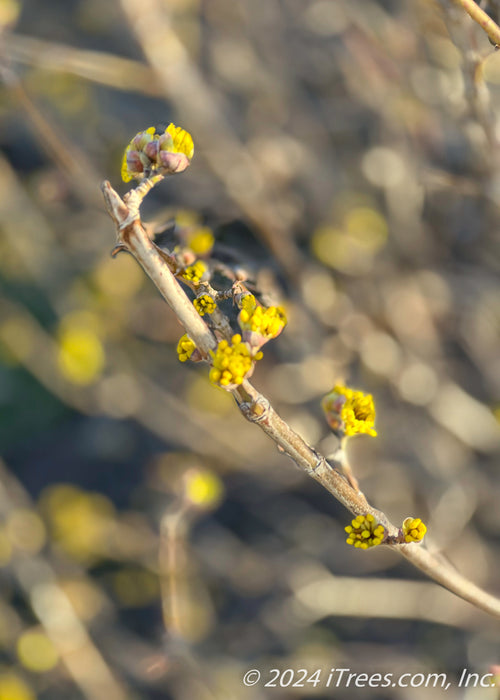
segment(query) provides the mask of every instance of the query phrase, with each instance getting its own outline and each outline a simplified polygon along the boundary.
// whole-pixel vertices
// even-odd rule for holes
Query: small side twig
[[[465,10],[476,23],[479,24],[486,33],[496,48],[500,45],[500,27],[495,22],[484,10],[480,8],[474,0],[459,0],[460,3]]]

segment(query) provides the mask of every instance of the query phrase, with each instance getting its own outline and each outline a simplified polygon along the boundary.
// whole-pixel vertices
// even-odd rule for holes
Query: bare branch
[[[495,46],[500,46],[500,28],[488,14],[484,10],[480,8],[474,0],[459,0],[460,3],[474,21],[481,26]]]
[[[275,443],[280,451],[286,454],[302,469],[332,494],[354,515],[372,514],[386,528],[389,538],[395,538],[398,530],[389,520],[386,515],[369,504],[364,495],[353,487],[341,472],[341,463],[330,464],[327,459],[306,443],[277,413],[266,398],[255,389],[249,381],[245,381],[232,392],[239,407],[246,419],[258,425]],[[107,181],[102,187],[107,208],[117,228],[118,244],[132,254],[151,278],[200,350],[207,356],[215,346],[215,339],[179,285],[159,250],[149,238],[139,218],[139,203],[131,192],[124,203]],[[447,563],[418,544],[387,543],[394,549],[433,579],[470,603],[496,617],[500,618],[500,600],[482,590],[448,565]]]

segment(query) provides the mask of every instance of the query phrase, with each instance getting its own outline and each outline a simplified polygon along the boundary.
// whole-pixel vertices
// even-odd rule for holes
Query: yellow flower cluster
[[[346,437],[361,433],[376,436],[377,432],[374,427],[375,415],[375,409],[373,397],[360,391],[354,390],[342,385],[336,385],[333,389],[322,401],[322,406],[329,424],[335,430],[342,430]]]
[[[385,532],[385,527],[377,522],[373,515],[369,514],[365,515],[360,515],[353,519],[350,526],[345,527],[345,530],[348,534],[347,543],[358,548],[366,549],[381,544],[383,540]]]
[[[199,283],[201,279],[206,271],[206,266],[202,261],[198,261],[193,264],[187,267],[181,272],[181,277],[187,281],[193,282],[195,284]]]
[[[241,384],[252,368],[254,360],[261,359],[262,353],[252,356],[249,346],[245,343],[243,343],[240,335],[237,334],[232,337],[230,345],[226,340],[220,341],[215,352],[210,351],[214,362],[209,374],[209,378],[212,383],[223,388],[229,389]]]
[[[427,531],[427,528],[420,518],[413,518],[409,517],[404,520],[402,528],[405,542],[418,542],[422,541]]]
[[[154,127],[150,127],[143,131],[136,134],[127,147],[122,160],[121,177],[127,183],[133,179],[141,179],[155,171],[165,174],[180,173],[188,167],[193,156],[194,150],[193,140],[189,133],[171,123],[162,131]]]
[[[287,322],[286,316],[284,310],[280,307],[275,306],[265,307],[258,305],[253,294],[248,294],[243,297],[241,301],[241,310],[238,319],[242,331],[249,331],[257,334],[263,338],[267,339],[271,339],[276,337],[280,334]]]
[[[190,337],[185,333],[180,339],[178,343],[177,348],[178,359],[182,362],[186,362],[191,356],[196,348],[195,344]]]
[[[209,294],[204,294],[195,299],[193,303],[200,316],[204,316],[206,314],[212,314],[217,307],[215,301]]]

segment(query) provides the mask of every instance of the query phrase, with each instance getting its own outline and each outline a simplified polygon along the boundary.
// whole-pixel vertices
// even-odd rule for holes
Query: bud
[[[372,396],[337,384],[322,400],[322,406],[327,422],[334,432],[349,436],[362,433],[376,436],[377,434],[374,428],[375,414],[375,408]]]
[[[180,127],[176,127],[172,122],[161,134],[154,127],[150,127],[144,131],[137,133],[126,148],[123,158],[121,172],[122,178],[126,183],[133,179],[141,179],[150,175],[154,172],[164,175],[182,173],[189,165],[194,153],[194,147],[191,135]]]
[[[420,518],[415,518],[409,517],[404,520],[402,527],[402,531],[405,542],[421,542],[427,532],[427,528]]]
[[[238,317],[238,322],[242,331],[243,340],[248,343],[254,352],[259,349],[270,340],[277,337],[281,333],[287,322],[284,310],[280,307],[275,306],[265,307],[257,303],[255,297],[251,294],[245,294],[243,295],[236,295],[237,303],[239,303],[241,310]]]

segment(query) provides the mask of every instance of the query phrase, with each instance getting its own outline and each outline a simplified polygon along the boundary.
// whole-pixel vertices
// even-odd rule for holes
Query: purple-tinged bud
[[[169,151],[160,150],[157,159],[158,166],[170,174],[182,173],[189,165],[190,161],[186,155],[182,153],[173,153]]]

